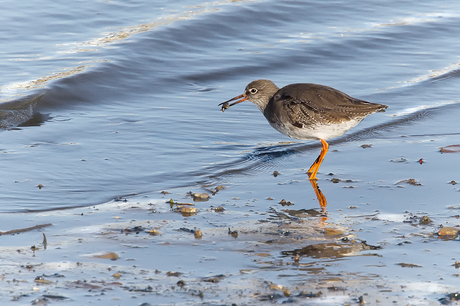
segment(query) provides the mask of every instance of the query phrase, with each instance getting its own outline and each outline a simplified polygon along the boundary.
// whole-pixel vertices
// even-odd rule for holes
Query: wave
[[[116,73],[127,73],[125,67],[133,66],[131,56],[112,63],[110,59],[111,53],[102,54],[100,50],[113,48],[114,44],[131,44],[130,53],[136,57],[139,63],[151,63],[154,59],[148,55],[131,53],[137,44],[148,50],[156,50],[155,46],[160,48],[162,54],[170,54],[171,49],[179,48],[184,46],[170,46],[164,41],[170,42],[168,35],[158,35],[159,39],[152,40],[152,35],[139,36],[139,34],[160,29],[167,32],[172,31],[177,41],[190,37],[195,37],[194,33],[202,33],[203,28],[209,29],[209,37],[218,38],[213,31],[214,27],[203,27],[204,22],[215,22],[215,17],[207,18],[206,15],[212,15],[226,9],[232,1],[222,1],[204,4],[194,8],[186,7],[176,14],[165,15],[153,21],[125,27],[108,33],[101,33],[99,37],[82,41],[58,45],[61,49],[45,59],[61,62],[65,57],[79,62],[74,66],[53,68],[55,72],[46,73],[42,76],[32,80],[0,86],[0,93],[8,95],[26,95],[28,96],[0,103],[0,128],[9,128],[29,120],[36,112],[40,101],[40,108],[53,111],[71,98],[74,104],[93,98],[81,94],[85,84],[78,86],[79,81],[84,78],[87,83],[89,79],[94,80],[93,84],[97,84],[101,75],[110,76]],[[212,79],[224,80],[238,75],[253,74],[263,75],[280,73],[271,71],[273,67],[296,71],[299,61],[304,64],[319,61],[318,57],[326,51],[338,48],[347,50],[347,46],[363,43],[377,43],[383,38],[393,40],[391,28],[429,24],[446,23],[450,19],[457,19],[458,15],[442,12],[430,15],[400,18],[395,21],[388,20],[375,24],[364,24],[356,28],[339,28],[331,30],[314,39],[315,43],[310,43],[310,34],[290,34],[288,39],[281,40],[279,47],[260,47],[269,51],[273,49],[281,52],[268,52],[263,61],[247,65],[247,62],[236,62],[230,61],[230,65],[222,65],[222,59],[217,66],[210,66],[198,71],[186,71],[164,76],[169,80],[173,79],[185,83],[196,82],[200,84]],[[439,81],[459,76],[458,62],[452,65],[432,71],[426,75],[411,79],[400,81],[392,89],[418,84],[426,80]],[[233,19],[243,13],[243,18],[252,13],[236,9],[222,15],[221,24],[230,24]],[[197,19],[181,29],[181,36],[177,37],[177,23],[192,20]],[[77,54],[87,54],[85,62],[80,62]],[[249,3],[255,7],[266,6],[263,2]],[[308,52],[303,52],[303,47],[298,47],[308,43]],[[233,33],[237,28],[228,28],[227,32]],[[215,44],[214,39],[209,39],[208,44]],[[161,83],[160,76],[154,82]],[[46,90],[46,99],[41,100]],[[169,86],[157,86],[163,89]],[[290,53],[285,50],[295,50]],[[131,38],[138,35],[136,40]],[[330,61],[329,56],[325,60]]]
[[[44,96],[44,94],[39,94],[30,96],[16,100],[14,100],[0,104],[0,128],[5,129],[16,126],[29,120],[33,117],[36,112],[36,109],[39,104]]]

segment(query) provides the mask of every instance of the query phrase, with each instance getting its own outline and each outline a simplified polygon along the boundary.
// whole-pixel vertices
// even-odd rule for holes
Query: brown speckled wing
[[[285,87],[275,94],[273,103],[283,109],[283,113],[289,118],[292,125],[301,128],[310,125],[339,123],[355,119],[362,119],[368,115],[380,110],[384,110],[386,106],[356,99],[349,96],[344,93],[329,87],[312,84],[293,84]]]

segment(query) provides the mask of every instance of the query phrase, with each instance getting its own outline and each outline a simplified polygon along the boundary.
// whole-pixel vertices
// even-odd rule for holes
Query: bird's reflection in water
[[[295,255],[317,258],[332,258],[336,259],[341,258],[346,256],[357,255],[362,251],[371,250],[378,250],[382,248],[379,246],[368,245],[365,241],[358,239],[350,239],[346,237],[334,241],[323,243],[314,244],[308,245],[304,247],[291,250],[282,251],[281,254],[285,256],[297,256]],[[380,256],[377,254],[367,254],[367,256]]]
[[[327,201],[325,196],[320,189],[317,183],[317,179],[313,179],[309,179],[310,182],[318,200],[320,206],[322,210],[322,215],[324,219],[325,217],[324,221],[327,220],[327,211],[326,209],[327,205]],[[310,178],[311,174],[309,173],[308,172],[309,178]]]

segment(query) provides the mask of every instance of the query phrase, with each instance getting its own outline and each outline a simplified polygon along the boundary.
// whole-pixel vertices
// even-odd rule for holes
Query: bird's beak
[[[220,103],[219,106],[223,105],[222,106],[222,111],[223,111],[231,106],[235,105],[236,104],[240,103],[247,100],[247,97],[245,93],[242,94],[231,99],[227,101]],[[232,101],[237,100],[237,99],[241,99],[231,104],[227,104]]]
[[[235,102],[229,105],[229,106],[233,106],[234,105],[242,102],[247,100],[247,98],[246,94],[242,93],[244,94],[235,97],[229,100],[218,105],[224,104],[223,103],[227,103],[238,99],[242,98],[242,99]]]

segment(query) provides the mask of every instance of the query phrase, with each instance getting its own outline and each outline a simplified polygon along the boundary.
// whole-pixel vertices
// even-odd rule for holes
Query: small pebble
[[[442,237],[445,236],[457,236],[459,232],[459,228],[451,227],[445,227],[438,231],[438,235]]]

